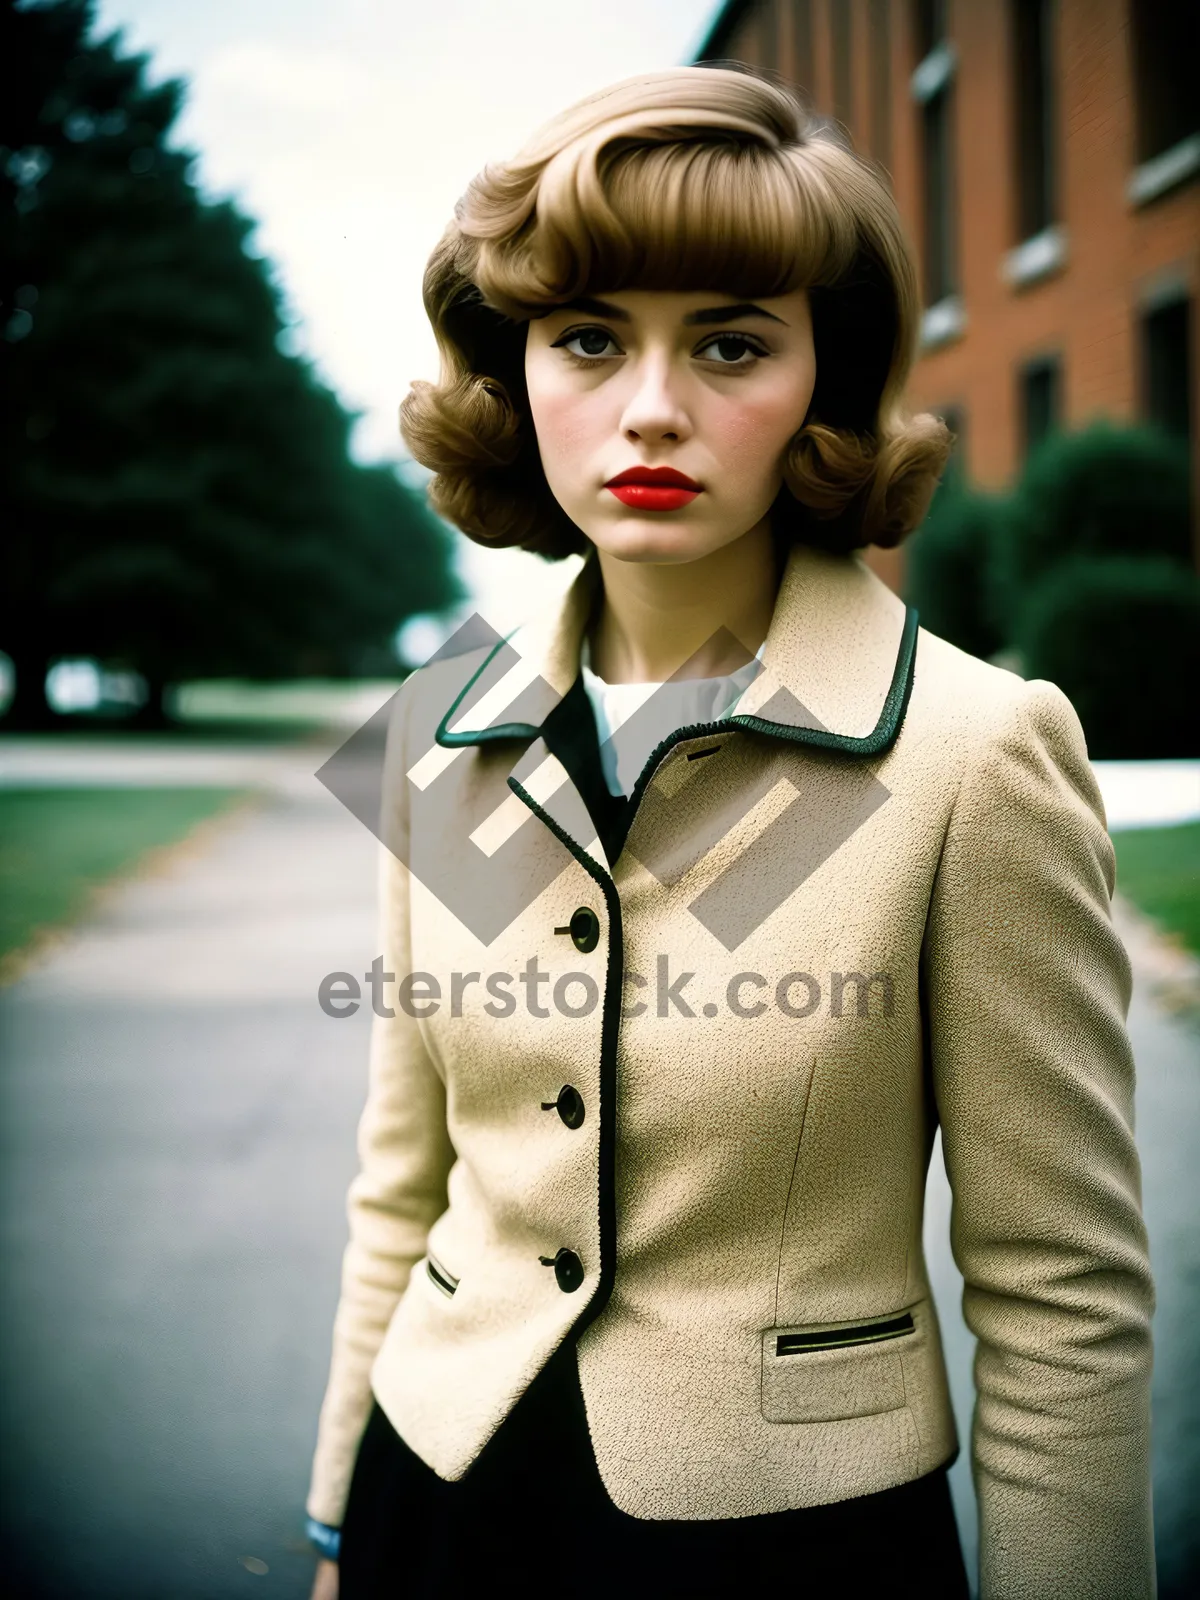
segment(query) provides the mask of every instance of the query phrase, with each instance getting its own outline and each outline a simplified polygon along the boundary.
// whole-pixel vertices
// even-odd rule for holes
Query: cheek
[[[713,446],[741,476],[750,476],[776,468],[789,441],[802,425],[811,395],[811,387],[788,385],[777,390],[731,398],[729,403],[716,409],[710,419],[710,438]]]
[[[543,463],[549,471],[554,463],[570,464],[578,460],[591,449],[597,429],[594,407],[589,407],[582,397],[565,395],[549,403],[533,407],[534,422]]]
[[[604,398],[596,391],[582,391],[548,380],[541,374],[531,370],[527,372],[527,388],[531,413],[543,466],[549,478],[553,479],[557,470],[568,470],[587,459],[602,441],[609,423]]]

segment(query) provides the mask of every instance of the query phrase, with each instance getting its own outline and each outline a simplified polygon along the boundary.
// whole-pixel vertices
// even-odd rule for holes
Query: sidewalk
[[[263,1592],[262,1561],[276,1600],[304,1600],[313,1560],[303,1535],[302,1507],[328,1356],[357,1120],[366,1091],[366,1024],[362,1016],[334,1022],[317,1008],[317,983],[331,969],[365,970],[375,952],[375,840],[310,777],[307,798],[279,792],[213,826],[203,855],[181,852],[163,876],[134,880],[106,898],[98,918],[72,932],[0,997],[1,1114],[6,1244],[3,1303],[7,1363],[0,1408],[5,1442],[7,1565],[40,1600],[218,1600]]]
[[[350,729],[295,743],[265,746],[149,737],[34,736],[0,738],[0,788],[146,787],[246,788],[302,798],[310,792],[314,771],[338,747]]]

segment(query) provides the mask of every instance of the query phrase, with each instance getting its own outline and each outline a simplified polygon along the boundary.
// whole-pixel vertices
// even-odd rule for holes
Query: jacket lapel
[[[865,760],[884,754],[899,735],[913,680],[918,616],[854,554],[836,556],[803,544],[789,550],[758,672],[729,718],[679,733],[690,738],[736,727]],[[573,852],[606,869],[610,866],[597,836],[597,825],[576,779],[586,770],[589,784],[595,769],[582,767],[577,744],[580,725],[593,741],[595,733],[579,672],[580,649],[601,587],[598,561],[593,549],[557,605],[486,650],[438,724],[435,740],[446,752],[513,739],[528,741],[506,779],[514,797],[543,819]],[[494,849],[520,824],[520,813],[505,805],[496,815]]]
[[[918,616],[855,554],[840,556],[799,544],[790,551],[763,653],[763,670],[747,690],[730,721],[760,732],[862,758],[875,757],[890,748],[898,735],[911,689],[915,660]]]

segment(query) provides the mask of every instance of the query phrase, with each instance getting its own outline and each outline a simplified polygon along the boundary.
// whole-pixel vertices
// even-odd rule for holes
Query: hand
[[[337,1563],[324,1558],[318,1558],[310,1600],[337,1600],[339,1583],[339,1569]]]

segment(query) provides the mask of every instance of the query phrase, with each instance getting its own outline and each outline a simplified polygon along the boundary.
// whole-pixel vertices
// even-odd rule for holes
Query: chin
[[[703,557],[731,542],[735,535],[724,538],[710,529],[702,529],[681,519],[671,523],[660,513],[653,518],[632,516],[618,524],[608,524],[598,529],[585,531],[590,540],[605,554],[622,561],[646,563],[683,563]]]

